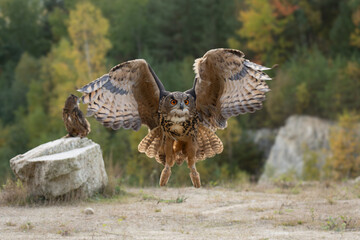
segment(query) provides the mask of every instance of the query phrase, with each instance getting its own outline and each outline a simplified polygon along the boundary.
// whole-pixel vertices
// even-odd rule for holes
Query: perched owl
[[[106,74],[78,90],[83,93],[82,99],[83,103],[88,104],[87,116],[94,116],[102,124],[115,130],[121,128],[138,130],[143,123],[149,128],[149,132],[137,147],[139,151],[165,165],[160,178],[160,186],[165,186],[171,176],[171,168],[175,163],[182,164],[185,160],[190,170],[190,177],[195,188],[200,187],[200,176],[196,169],[195,163],[223,152],[223,144],[214,132],[218,129],[224,129],[227,125],[227,119],[231,117],[260,109],[265,98],[265,93],[271,91],[265,81],[272,79],[261,71],[270,69],[251,62],[244,58],[244,54],[240,51],[232,49],[214,49],[209,51],[201,58],[195,60],[194,69],[196,75],[192,88],[184,92],[168,92],[147,62],[143,58],[122,63],[114,67]]]
[[[83,137],[87,136],[90,132],[90,125],[79,108],[78,105],[78,97],[72,94],[65,100],[65,105],[63,109],[63,119],[66,129],[68,133],[65,137],[76,137],[78,136],[82,138]]]

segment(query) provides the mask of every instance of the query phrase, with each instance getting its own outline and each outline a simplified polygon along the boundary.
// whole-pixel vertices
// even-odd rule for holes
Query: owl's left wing
[[[141,58],[136,60],[128,61],[113,67],[110,72],[90,83],[78,90],[84,94],[81,99],[84,103],[88,104],[88,109],[87,116],[94,115],[97,120],[107,127],[111,127],[115,130],[121,128],[138,130],[143,123],[152,129],[159,125],[158,113],[159,101],[162,96],[167,93],[162,84],[147,62]]]
[[[214,49],[209,51],[201,58],[195,60],[194,66],[194,70],[196,74],[195,80],[193,88],[187,91],[196,98],[196,107],[201,119],[204,124],[213,129],[222,128],[226,128],[227,119],[240,114],[251,113],[262,108],[262,103],[265,99],[265,92],[271,91],[265,81],[272,79],[262,71],[272,69],[251,62],[244,58],[244,54],[240,51],[232,49]]]

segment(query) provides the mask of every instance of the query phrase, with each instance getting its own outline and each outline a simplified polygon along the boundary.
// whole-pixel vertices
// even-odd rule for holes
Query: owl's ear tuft
[[[195,78],[194,80],[193,87],[190,89],[184,92],[187,94],[190,95],[194,98],[195,101],[196,99],[195,87],[197,83],[197,80],[199,79]]]

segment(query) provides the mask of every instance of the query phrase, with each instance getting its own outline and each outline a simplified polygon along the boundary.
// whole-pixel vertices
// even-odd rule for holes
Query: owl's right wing
[[[159,120],[158,111],[160,98],[166,94],[164,87],[161,82],[146,61],[141,58],[136,60],[128,61],[120,64],[112,68],[109,73],[80,88],[78,91],[83,93],[81,100],[88,105],[87,117],[94,115],[97,120],[107,127],[111,127],[115,130],[121,128],[138,130],[143,123],[152,129],[159,125]]]
[[[251,113],[262,108],[262,103],[265,99],[265,92],[271,91],[265,81],[272,79],[262,71],[272,69],[254,63],[244,58],[244,54],[240,51],[233,49],[214,49],[209,51],[201,58],[195,60],[194,67],[196,76],[193,88],[186,92],[193,95],[196,99],[196,107],[201,117],[202,122],[211,129],[215,130],[219,128],[225,128],[227,124],[227,119],[240,114]]]

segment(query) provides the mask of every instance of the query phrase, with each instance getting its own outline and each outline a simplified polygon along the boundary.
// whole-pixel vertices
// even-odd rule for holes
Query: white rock
[[[43,144],[23,154],[17,156],[10,160],[10,166],[17,177],[28,185],[32,194],[36,195],[40,195],[48,197],[57,197],[75,191],[83,193],[83,196],[89,196],[103,188],[107,183],[108,179],[105,169],[101,150],[99,145],[86,138],[63,138]]]
[[[259,181],[266,180],[273,177],[277,177],[283,174],[289,173],[291,171],[301,178],[304,162],[304,153],[307,151],[313,151],[318,152],[320,156],[324,149],[329,149],[329,137],[330,129],[333,125],[333,123],[315,117],[305,116],[292,116],[287,119],[285,126],[280,129],[276,137],[275,142],[270,151],[269,156],[265,164],[265,170]]]

